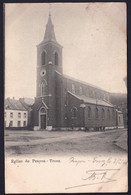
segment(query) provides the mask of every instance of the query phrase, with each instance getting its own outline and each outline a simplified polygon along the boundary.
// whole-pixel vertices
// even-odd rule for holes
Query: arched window
[[[99,99],[100,99],[100,97],[99,92],[96,92],[96,98]]]
[[[98,108],[96,108],[95,111],[95,117],[98,118]]]
[[[40,110],[41,115],[42,114],[46,113],[45,107],[44,109],[43,106]]]
[[[89,97],[89,91],[90,90],[86,89],[86,96]]]
[[[104,100],[103,99],[103,95],[104,94],[100,93],[100,99]]]
[[[82,88],[81,85],[79,91],[80,89],[80,95],[82,95],[83,91],[82,92]]]
[[[76,85],[72,84],[72,93],[76,94],[75,93],[75,86]]]
[[[88,118],[91,118],[91,109],[92,108],[88,107]]]
[[[103,100],[106,100],[106,94],[104,92],[103,96]]]
[[[71,111],[72,113],[72,118],[76,118],[77,116],[77,108],[75,107],[73,107]]]
[[[101,99],[101,95],[98,91],[97,98],[100,99]]]
[[[45,65],[46,63],[46,52],[44,50],[41,55],[41,61],[42,65]]]
[[[121,119],[119,115],[119,124],[121,121]]]
[[[42,82],[41,87],[41,96],[44,96],[44,86]]]
[[[110,110],[108,108],[107,113],[108,120],[110,120]]]
[[[58,54],[59,53],[55,52],[55,65],[58,65]]]
[[[106,98],[109,103],[109,95],[107,93],[107,98]]]
[[[89,97],[93,98],[93,92],[90,88],[89,93]]]
[[[97,98],[96,91],[94,91],[94,98]]]
[[[105,111],[102,107],[102,117],[104,120],[105,116]]]
[[[92,91],[92,97],[94,98],[95,97],[95,93],[93,89]]]
[[[115,116],[115,110],[113,108],[112,113],[113,119]]]
[[[43,97],[45,94],[46,86],[46,82],[44,80],[41,84],[41,96]]]

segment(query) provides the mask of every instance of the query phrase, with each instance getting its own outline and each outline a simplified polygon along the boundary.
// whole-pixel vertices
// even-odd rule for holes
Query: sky
[[[127,91],[125,83],[123,80],[127,73],[127,66],[126,23],[126,3],[51,3],[51,7],[48,3],[7,3],[5,6],[5,97],[14,97],[17,99],[21,97],[29,97],[34,98],[36,95],[36,77],[37,55],[37,50],[36,46],[43,40],[49,13],[49,7],[50,7],[52,20],[54,27],[56,38],[59,44],[63,45],[63,73],[70,76],[97,86],[109,92],[122,93],[126,93]]]

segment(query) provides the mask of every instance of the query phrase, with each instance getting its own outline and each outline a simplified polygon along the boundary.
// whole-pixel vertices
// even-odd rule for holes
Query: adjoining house
[[[5,114],[4,112],[5,118],[4,116],[5,120],[5,128],[11,128],[9,129],[18,128],[18,129],[30,127],[31,113],[30,115],[31,111],[31,105],[32,107],[31,101],[27,103],[27,99],[26,98],[22,98],[18,100],[14,99],[16,98],[10,99],[12,98],[9,98],[5,99]]]

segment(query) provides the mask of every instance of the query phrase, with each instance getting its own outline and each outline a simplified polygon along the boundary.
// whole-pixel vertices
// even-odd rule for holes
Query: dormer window
[[[59,53],[55,52],[55,65],[58,65],[58,54]]]
[[[46,52],[44,50],[41,55],[41,61],[42,65],[45,65],[46,63]]]

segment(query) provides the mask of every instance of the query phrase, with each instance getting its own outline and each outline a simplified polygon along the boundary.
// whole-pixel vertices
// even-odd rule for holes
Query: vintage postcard
[[[127,134],[128,130],[127,123],[127,50],[126,3],[14,3],[5,3],[4,7],[5,11],[5,115],[4,119],[5,123],[4,135],[5,139],[5,192],[10,194],[19,193],[71,193],[110,192],[128,192],[128,157]]]

